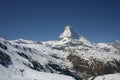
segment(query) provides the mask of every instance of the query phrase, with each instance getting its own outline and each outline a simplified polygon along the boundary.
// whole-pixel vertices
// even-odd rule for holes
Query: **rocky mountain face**
[[[20,80],[42,80],[38,78],[32,79],[28,78],[28,75],[26,78],[26,74],[31,70],[36,71],[35,74],[35,75],[39,74],[36,72],[44,72],[46,73],[67,75],[72,77],[76,80],[94,80],[96,76],[99,76],[109,74],[120,73],[120,41],[116,41],[112,43],[92,43],[82,36],[73,31],[71,27],[67,25],[65,28],[64,32],[60,35],[59,40],[53,41],[42,42],[38,41],[22,40],[24,39],[14,40],[8,40],[1,38],[0,39],[0,70],[0,76],[3,75],[7,75],[4,77],[8,77],[9,78],[13,74],[17,76],[21,76],[18,80],[22,79]],[[11,80],[17,80],[16,78],[12,77]],[[11,72],[11,74],[8,74],[8,72]],[[74,79],[70,79],[68,80],[72,80]],[[21,78],[25,77],[24,78],[24,79]]]

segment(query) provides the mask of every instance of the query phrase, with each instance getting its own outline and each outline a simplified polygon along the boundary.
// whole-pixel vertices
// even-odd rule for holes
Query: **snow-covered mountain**
[[[61,34],[59,38],[61,39],[59,40],[65,42],[63,41],[67,42],[74,41],[76,42],[77,40],[77,42],[80,41],[87,44],[87,43],[91,43],[83,37],[78,34],[72,30],[73,29],[69,26],[65,26],[64,32]]]
[[[94,80],[96,76],[111,74],[118,73],[119,75],[120,71],[120,41],[116,41],[112,43],[92,43],[82,36],[73,31],[73,30],[68,24],[65,28],[64,32],[60,35],[59,40],[53,41],[48,41],[44,42],[27,40],[22,39],[14,40],[8,40],[1,38],[0,39],[0,75],[1,79],[0,80],[81,80],[85,80],[89,79]]]

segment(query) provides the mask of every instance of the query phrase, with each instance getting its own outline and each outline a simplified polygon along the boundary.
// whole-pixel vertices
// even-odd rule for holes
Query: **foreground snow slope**
[[[69,76],[54,74],[50,73],[40,72],[27,68],[23,67],[24,68],[16,68],[16,69],[12,66],[11,66],[8,68],[4,67],[0,65],[0,72],[1,70],[0,75],[0,80],[75,80],[75,79]]]
[[[116,74],[112,74],[100,76],[94,77],[89,78],[89,80],[120,80],[120,73]]]
[[[24,40],[22,39],[13,41],[9,41],[1,38],[0,41],[0,78],[1,76],[0,80],[75,80],[75,79],[69,76],[62,75],[58,74],[60,72],[54,71],[51,73],[50,73],[52,69],[52,64],[54,68],[58,65],[64,68],[67,65],[70,67],[70,65],[69,63],[67,64],[67,61],[63,61],[60,59],[56,59],[57,55],[56,53],[53,53],[51,49],[46,47],[46,46],[40,44],[33,41]],[[61,57],[62,53],[61,54],[57,57]],[[62,56],[63,58],[64,60],[64,56]],[[54,65],[55,63],[57,65]],[[58,51],[53,51],[56,52]],[[54,72],[54,74],[52,73]],[[56,72],[57,74],[55,74]]]

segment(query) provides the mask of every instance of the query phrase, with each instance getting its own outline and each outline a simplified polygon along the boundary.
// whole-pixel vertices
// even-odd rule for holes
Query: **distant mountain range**
[[[119,80],[120,78],[120,41],[116,41],[111,43],[92,43],[82,36],[78,34],[68,25],[66,26],[65,27],[64,32],[60,35],[59,40],[53,41],[48,41],[44,42],[38,41],[34,41],[21,39],[15,40],[8,40],[1,38],[0,39],[0,80]]]

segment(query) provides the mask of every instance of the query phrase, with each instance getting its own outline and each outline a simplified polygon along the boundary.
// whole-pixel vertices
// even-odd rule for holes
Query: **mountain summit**
[[[89,44],[91,44],[87,39],[80,35],[75,32],[70,25],[66,25],[63,33],[59,36],[60,40],[60,41],[67,42],[71,42],[71,41],[76,43],[77,42],[81,42],[88,45]]]
[[[73,31],[71,26],[67,25],[68,26],[65,26],[64,32],[60,35],[60,39],[79,39],[79,35],[75,32]]]

